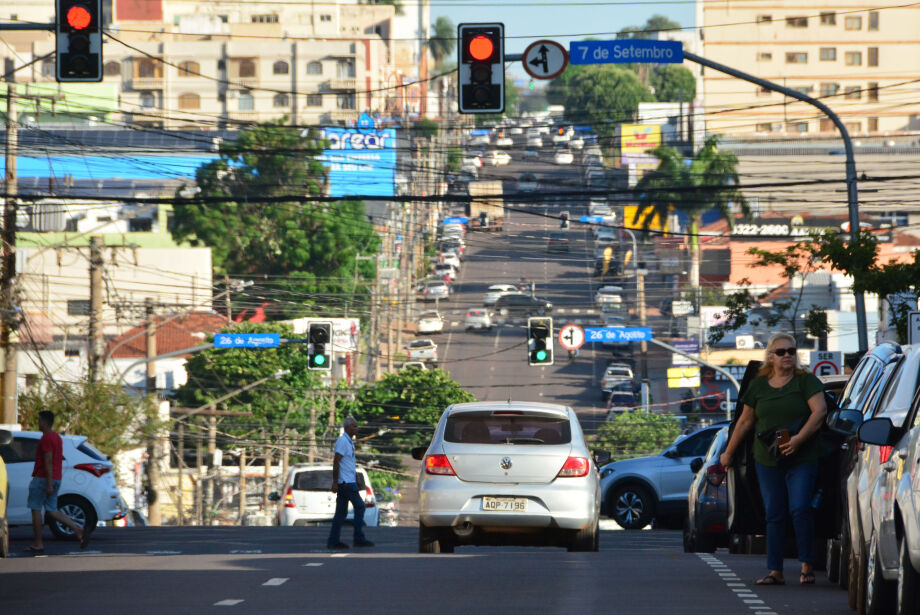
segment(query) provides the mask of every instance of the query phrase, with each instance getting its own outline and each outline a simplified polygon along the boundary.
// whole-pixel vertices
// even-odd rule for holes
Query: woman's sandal
[[[771,574],[769,574],[764,577],[756,581],[756,585],[785,585],[785,580],[778,578]]]
[[[816,576],[812,573],[802,573],[800,576],[800,584],[815,584]]]

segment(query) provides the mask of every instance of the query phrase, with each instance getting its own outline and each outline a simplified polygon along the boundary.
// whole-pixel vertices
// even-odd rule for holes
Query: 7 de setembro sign
[[[684,59],[682,43],[678,41],[664,41],[640,39],[620,39],[609,41],[570,41],[569,60],[572,65],[618,63],[682,63]]]

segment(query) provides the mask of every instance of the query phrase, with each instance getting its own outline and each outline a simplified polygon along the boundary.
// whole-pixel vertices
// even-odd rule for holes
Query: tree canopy
[[[617,123],[632,120],[640,102],[653,102],[655,99],[650,90],[644,86],[634,72],[613,66],[598,65],[582,67],[563,80],[562,103],[565,107],[566,119],[573,122],[593,123],[598,134],[602,136],[611,136],[615,131]]]
[[[611,461],[634,457],[657,454],[673,442],[680,433],[680,423],[674,416],[650,413],[638,410],[621,414],[600,426],[591,440],[592,448],[611,452]]]
[[[457,40],[456,38],[457,32],[456,27],[448,17],[444,16],[439,16],[434,24],[432,24],[430,37],[428,41],[428,45],[436,66],[441,66],[446,56],[450,55],[455,49]]]
[[[630,38],[635,39],[642,39],[657,38],[658,33],[670,30],[679,30],[681,27],[680,23],[674,21],[660,14],[656,14],[647,19],[645,25],[639,26],[629,26],[625,28],[617,33],[617,38],[624,39]]]
[[[654,91],[655,98],[660,102],[679,102],[690,103],[696,97],[696,80],[692,72],[685,67],[673,64],[664,64],[653,69],[649,78],[650,85]]]

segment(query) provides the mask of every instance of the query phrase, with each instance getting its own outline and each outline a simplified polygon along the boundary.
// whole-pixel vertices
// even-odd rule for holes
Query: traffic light
[[[312,370],[331,370],[331,366],[333,358],[332,341],[332,324],[327,322],[319,322],[309,324],[308,345],[308,368]]]
[[[478,23],[474,24],[459,24],[458,29],[458,65],[460,89],[459,98],[459,112],[464,113],[500,113],[504,111],[504,25],[500,23]]]
[[[57,0],[56,35],[56,77],[58,82],[96,82],[102,80],[102,0]]]
[[[539,365],[544,366],[553,364],[553,325],[551,317],[532,317],[528,319],[528,361],[529,365]]]

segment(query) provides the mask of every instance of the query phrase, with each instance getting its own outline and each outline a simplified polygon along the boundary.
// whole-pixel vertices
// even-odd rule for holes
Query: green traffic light
[[[544,350],[540,350],[535,353],[536,360],[541,362],[547,359],[547,352]]]
[[[326,361],[326,360],[325,356],[320,354],[321,355],[315,355],[314,358],[314,364],[317,365],[324,365]]]

